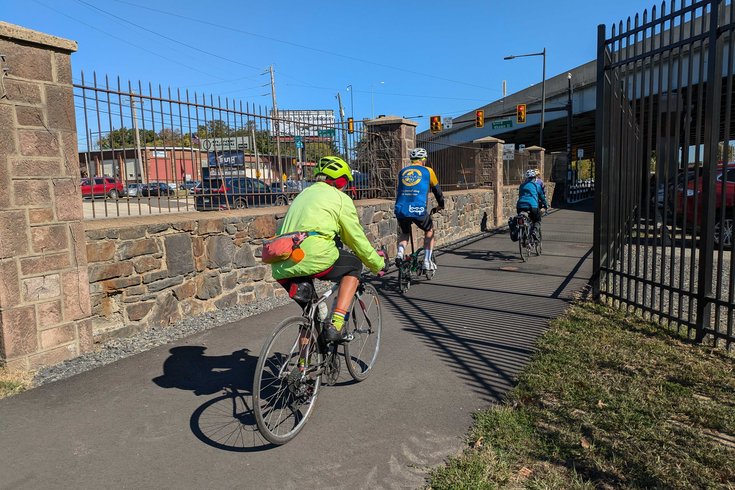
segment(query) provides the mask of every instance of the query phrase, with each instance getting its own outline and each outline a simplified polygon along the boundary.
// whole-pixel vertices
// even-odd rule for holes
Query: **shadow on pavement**
[[[216,397],[208,400],[197,408],[190,417],[190,430],[200,441],[214,448],[235,452],[250,452],[266,450],[275,447],[262,438],[257,428],[251,405],[252,383],[257,357],[250,355],[247,349],[239,350],[225,356],[205,356],[205,346],[181,346],[170,349],[170,355],[163,363],[163,374],[152,380],[157,386],[168,389],[175,388],[180,390],[191,391],[197,396],[221,393]]]

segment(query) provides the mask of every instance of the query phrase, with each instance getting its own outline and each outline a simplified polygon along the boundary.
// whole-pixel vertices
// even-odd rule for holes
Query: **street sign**
[[[335,130],[336,129],[333,128],[329,129],[320,129],[317,131],[317,135],[321,137],[329,137],[334,138],[335,136]]]
[[[513,123],[514,122],[509,119],[500,119],[502,120],[492,122],[491,127],[494,129],[507,128],[511,128],[513,127]]]
[[[577,150],[577,159],[582,159],[584,156],[584,149],[580,148],[578,149]]]
[[[235,151],[236,150],[249,150],[252,146],[250,137],[242,136],[236,137],[212,138],[201,139],[201,148],[209,152]]]
[[[444,120],[444,128],[447,129],[451,129],[452,127],[453,121],[452,117],[445,117]]]
[[[519,153],[523,153],[525,150],[525,144],[519,144],[518,147],[518,151]]]
[[[302,138],[301,136],[296,136],[294,137],[295,147],[298,148],[302,148],[304,147],[303,143]]]
[[[512,144],[503,144],[503,159],[506,160],[513,160],[514,158],[515,148],[515,144],[510,143]]]

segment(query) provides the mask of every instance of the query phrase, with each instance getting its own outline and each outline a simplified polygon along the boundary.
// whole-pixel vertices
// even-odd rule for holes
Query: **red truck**
[[[83,198],[101,197],[103,198],[108,197],[112,199],[116,199],[122,195],[124,190],[122,183],[116,179],[108,177],[94,177],[92,178],[83,178],[80,184],[81,192]]]

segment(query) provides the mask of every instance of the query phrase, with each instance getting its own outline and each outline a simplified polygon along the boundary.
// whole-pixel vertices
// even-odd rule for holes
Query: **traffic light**
[[[526,123],[526,104],[519,104],[517,105],[516,114],[517,122],[518,124],[522,124]]]
[[[354,132],[354,119],[351,117],[349,117],[348,120],[348,132],[349,134],[353,134]]]
[[[436,115],[430,117],[430,129],[431,133],[436,133],[441,131],[442,127],[441,116]]]
[[[484,120],[485,122],[484,115],[484,111],[482,110],[476,110],[476,112],[475,127],[480,128],[484,127]]]

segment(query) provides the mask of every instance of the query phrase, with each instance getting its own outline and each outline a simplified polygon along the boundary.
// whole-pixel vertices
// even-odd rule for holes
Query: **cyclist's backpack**
[[[290,258],[295,262],[299,262],[303,257],[303,251],[300,250],[300,245],[306,238],[315,233],[295,232],[274,237],[264,241],[262,251],[261,260],[265,263],[276,263],[284,261]]]
[[[519,239],[519,233],[520,229],[518,225],[516,217],[512,217],[508,220],[510,235],[510,237],[513,242],[517,242]]]

